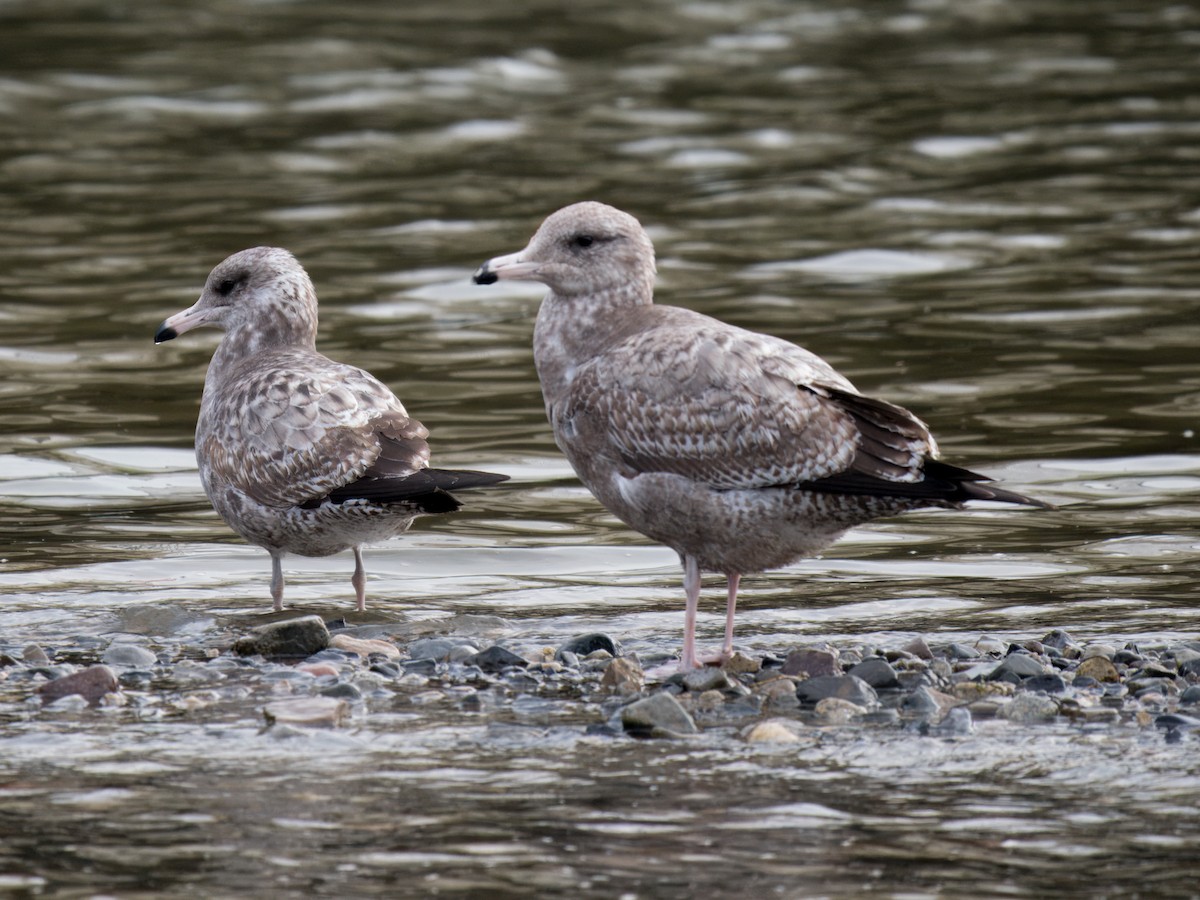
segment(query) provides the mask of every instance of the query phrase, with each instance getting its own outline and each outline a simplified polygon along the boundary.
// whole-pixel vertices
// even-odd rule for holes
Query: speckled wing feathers
[[[358,479],[378,465],[375,475],[402,476],[424,468],[430,455],[424,426],[407,416],[403,406],[388,388],[361,369],[334,362],[312,351],[291,350],[256,356],[246,371],[231,373],[218,396],[206,398],[197,437],[200,458],[206,460],[216,483],[229,483],[265,505],[279,507],[306,504]]]
[[[719,489],[749,489],[817,481],[851,469],[860,450],[859,418],[873,431],[871,446],[879,445],[880,464],[895,465],[900,451],[887,445],[893,437],[882,414],[858,417],[831,397],[849,395],[853,387],[817,357],[785,342],[715,323],[696,330],[652,329],[633,335],[603,355],[603,365],[582,365],[555,415],[601,422],[623,465],[633,472],[667,472],[684,475]],[[909,438],[903,438],[904,452],[909,455]],[[807,389],[806,382],[818,382],[818,387]],[[897,467],[894,476],[909,475]]]

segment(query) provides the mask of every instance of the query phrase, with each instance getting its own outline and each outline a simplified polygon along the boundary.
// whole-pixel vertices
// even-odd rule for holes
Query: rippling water
[[[1057,512],[998,509],[914,514],[859,530],[819,559],[747,581],[738,639],[758,651],[814,640],[865,639],[898,646],[908,635],[1033,637],[1062,626],[1080,638],[1158,644],[1197,635],[1200,393],[1195,248],[1200,219],[1196,83],[1200,14],[1183,4],[962,1],[511,4],[5,2],[0,13],[0,641],[8,647],[129,631],[185,648],[267,609],[266,554],[237,543],[208,507],[197,480],[190,440],[213,333],[155,349],[156,323],[194,300],[209,269],[229,252],[263,242],[290,247],[312,273],[322,300],[322,349],[383,377],[433,433],[438,462],[511,472],[513,483],[368,554],[373,615],[436,627],[456,614],[502,616],[511,643],[533,649],[594,628],[620,635],[630,649],[667,652],[679,638],[682,600],[676,561],[608,517],[574,481],[545,424],[529,346],[538,290],[471,287],[468,274],[484,258],[522,246],[545,213],[579,198],[603,199],[639,215],[659,247],[659,298],[801,342],[831,360],[864,390],[910,407],[933,425],[947,457],[1061,505]],[[347,731],[282,742],[258,733],[254,704],[144,723],[121,713],[9,715],[0,734],[0,886],[19,891],[232,895],[265,876],[277,895],[565,893],[982,896],[1195,894],[1200,837],[1195,740],[1167,747],[1153,730],[985,727],[968,742],[834,729],[785,752],[761,752],[719,733],[703,744],[615,743],[583,736],[583,707],[551,703],[490,724],[440,707],[376,713]],[[334,616],[349,608],[348,559],[288,560],[290,603]],[[704,638],[718,638],[721,611],[710,602],[700,620]]]

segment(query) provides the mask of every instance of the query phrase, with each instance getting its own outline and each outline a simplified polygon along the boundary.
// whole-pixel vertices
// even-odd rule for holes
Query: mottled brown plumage
[[[281,560],[284,553],[323,557],[352,547],[356,562],[353,582],[359,611],[365,609],[365,578],[360,545],[404,532],[416,514],[454,511],[460,505],[448,490],[498,483],[507,476],[479,472],[431,469],[427,428],[411,417],[391,390],[364,370],[329,359],[315,350],[318,300],[307,273],[286,249],[259,247],[232,255],[213,270],[196,305],[165,320],[155,337],[158,343],[205,324],[226,330],[208,369],[196,431],[196,453],[202,484],[217,513],[243,538],[270,551],[273,567],[271,590],[276,611],[282,608],[283,581]]]
[[[581,479],[605,507],[636,530],[677,550],[684,566],[687,601],[682,668],[695,666],[694,627],[702,570],[722,573],[729,578],[724,656],[732,651],[733,618],[740,576],[814,555],[850,528],[876,517],[924,506],[957,506],[969,499],[994,499],[1039,506],[1040,502],[981,484],[985,477],[935,461],[938,446],[924,423],[906,409],[859,394],[852,384],[818,356],[784,340],[738,328],[686,309],[653,305],[654,250],[638,220],[610,206],[589,201],[566,207],[547,218],[524,251],[486,261],[474,277],[478,284],[504,279],[536,280],[551,288],[540,308],[534,334],[534,355],[548,416],[559,445]]]

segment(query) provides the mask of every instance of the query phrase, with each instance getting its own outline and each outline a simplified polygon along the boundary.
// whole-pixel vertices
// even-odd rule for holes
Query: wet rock
[[[117,677],[112,669],[105,665],[95,665],[88,668],[43,684],[37,690],[43,702],[48,704],[70,695],[79,695],[89,705],[96,706],[106,694],[119,690]]]
[[[1011,696],[1015,689],[1011,683],[999,681],[991,682],[985,682],[967,681],[956,684],[951,688],[951,692],[954,697],[968,703],[983,699],[1001,696]]]
[[[939,717],[943,716],[946,712],[962,703],[961,699],[926,686],[920,686],[901,701],[901,708],[904,712],[921,716],[935,715]]]
[[[424,638],[410,642],[407,647],[408,656],[412,659],[423,659],[427,658],[439,661],[446,661],[448,656],[457,644],[453,641],[443,638]]]
[[[983,655],[989,655],[998,656],[1006,653],[1008,648],[1008,644],[990,636],[982,635],[975,643],[974,648]]]
[[[965,707],[957,707],[948,711],[938,723],[930,729],[930,733],[940,736],[960,736],[969,735],[974,732],[973,721],[970,711]]]
[[[316,677],[329,676],[337,677],[340,673],[340,669],[335,665],[329,662],[321,661],[322,662],[300,663],[295,668],[299,671],[304,671]]]
[[[708,691],[719,691],[729,688],[731,684],[725,672],[719,668],[706,666],[686,672],[681,679],[685,688],[691,693],[699,694]]]
[[[259,655],[277,658],[305,658],[328,647],[330,642],[330,635],[324,622],[319,616],[311,615],[268,624],[254,628],[248,636],[238,639],[233,646],[233,651],[242,656]]]
[[[1052,699],[1044,695],[1033,693],[1021,693],[1016,696],[1006,705],[999,712],[1000,717],[1019,724],[1029,724],[1054,719],[1058,714],[1058,704]]]
[[[579,657],[585,657],[597,650],[604,650],[614,657],[622,656],[621,647],[615,639],[605,633],[595,632],[574,637],[560,645],[555,653],[555,658],[561,659],[560,654],[569,652]]]
[[[345,634],[336,634],[329,641],[329,647],[355,654],[363,658],[368,658],[373,654],[380,654],[383,659],[399,659],[401,655],[400,651],[395,644],[385,640],[356,638]]]
[[[900,686],[896,671],[886,660],[878,657],[872,657],[863,661],[849,669],[847,674],[861,679],[876,690],[894,689]]]
[[[1054,629],[1041,639],[1042,644],[1060,651],[1076,643],[1065,630],[1059,629]]]
[[[855,703],[865,708],[871,708],[879,704],[875,690],[861,679],[851,675],[809,677],[796,685],[796,695],[801,702],[814,704],[824,699],[833,697]]]
[[[481,651],[464,661],[467,665],[473,665],[478,667],[487,674],[496,674],[510,667],[525,667],[529,664],[524,658],[498,645],[493,645],[485,650]]]
[[[792,720],[776,719],[769,719],[751,726],[744,734],[744,739],[747,743],[756,744],[763,743],[794,744],[800,741],[799,731],[800,725]]]
[[[1192,685],[1183,691],[1179,698],[1182,705],[1191,705],[1200,704],[1200,685]]]
[[[827,697],[816,704],[814,711],[817,718],[826,724],[843,724],[860,718],[866,714],[867,709],[855,703],[835,697]]]
[[[403,661],[403,668],[405,675],[401,676],[401,680],[410,674],[420,676],[430,676],[436,674],[439,664],[437,660],[427,657],[425,658],[411,659]]]
[[[693,719],[677,700],[667,692],[659,692],[630,704],[621,711],[621,723],[626,732],[636,737],[671,737],[698,733],[698,729]]]
[[[1025,690],[1044,693],[1063,693],[1066,689],[1066,684],[1063,678],[1056,673],[1052,673],[1034,676],[1025,680],[1022,685]]]
[[[348,682],[340,682],[320,690],[321,696],[335,698],[353,702],[362,699],[362,690],[353,684]]]
[[[349,714],[349,706],[344,700],[331,697],[303,697],[276,701],[267,704],[263,709],[263,713],[269,725],[279,725],[332,728],[341,725]]]
[[[928,661],[934,658],[932,651],[923,637],[919,636],[905,644],[901,649],[917,658]]]
[[[1030,656],[1020,653],[1012,653],[1005,657],[997,668],[988,676],[988,680],[1011,680],[1015,678],[1018,682],[1031,677],[1046,674],[1046,667]]]
[[[1200,657],[1184,661],[1179,664],[1179,673],[1187,677],[1200,676]]]
[[[1082,659],[1086,660],[1092,658],[1102,657],[1110,661],[1116,656],[1116,648],[1106,644],[1098,643],[1086,645],[1082,652]]]
[[[644,672],[635,658],[621,657],[612,660],[605,669],[601,681],[601,688],[621,694],[630,695],[639,693],[644,685]]]
[[[446,661],[453,664],[466,664],[469,659],[479,652],[479,648],[472,644],[459,644],[451,648],[445,658]]]
[[[1107,683],[1116,683],[1120,681],[1119,673],[1113,664],[1105,655],[1099,654],[1085,657],[1074,672],[1076,679],[1083,677],[1091,678],[1098,682]]]
[[[829,650],[813,648],[801,648],[790,653],[784,661],[782,669],[783,674],[811,678],[821,676],[833,676],[840,675],[842,671],[836,654]]]
[[[49,656],[45,652],[37,643],[31,643],[24,647],[22,653],[22,659],[27,665],[34,666],[45,666],[50,664]]]
[[[762,667],[762,662],[739,651],[735,651],[721,666],[730,675],[758,673]]]
[[[158,660],[156,654],[146,648],[136,644],[123,641],[111,644],[101,657],[103,663],[112,666],[135,668],[145,668],[156,664]]]
[[[949,658],[956,660],[979,659],[982,654],[975,648],[965,644],[954,642],[947,646],[947,654]]]
[[[781,677],[777,676],[755,686],[754,695],[759,698],[765,707],[775,711],[798,709],[800,704],[796,693],[795,682],[788,678]]]

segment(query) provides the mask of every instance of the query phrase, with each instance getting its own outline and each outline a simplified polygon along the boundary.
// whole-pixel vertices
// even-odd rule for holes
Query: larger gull
[[[429,468],[428,431],[385,385],[364,370],[329,359],[316,350],[317,300],[310,277],[291,253],[281,248],[259,247],[233,254],[213,269],[196,304],[166,319],[155,334],[155,343],[165,342],[203,324],[225,330],[207,371],[194,443],[204,492],[224,521],[247,541],[267,549],[272,559],[271,593],[276,611],[282,610],[283,589],[282,558],[285,553],[323,557],[352,547],[355,559],[354,585],[358,611],[365,610],[365,573],[360,545],[404,532],[417,514],[452,512],[462,505],[448,490],[492,485],[508,478],[494,473]]]
[[[987,477],[937,461],[937,445],[924,422],[901,407],[865,396],[819,356],[781,339],[745,330],[687,309],[653,305],[654,249],[637,219],[606,204],[585,201],[550,214],[523,251],[487,260],[473,276],[479,285],[512,279],[540,281],[550,289],[538,312],[534,335],[534,357],[547,412],[557,442],[581,480],[607,509],[634,529],[676,550],[683,564],[686,607],[681,670],[696,668],[695,628],[702,570],[726,575],[728,587],[723,659],[732,653],[734,616],[740,577],[814,555],[852,527],[872,519],[920,507],[957,507],[975,498],[1044,507],[1042,502],[983,483]]]

